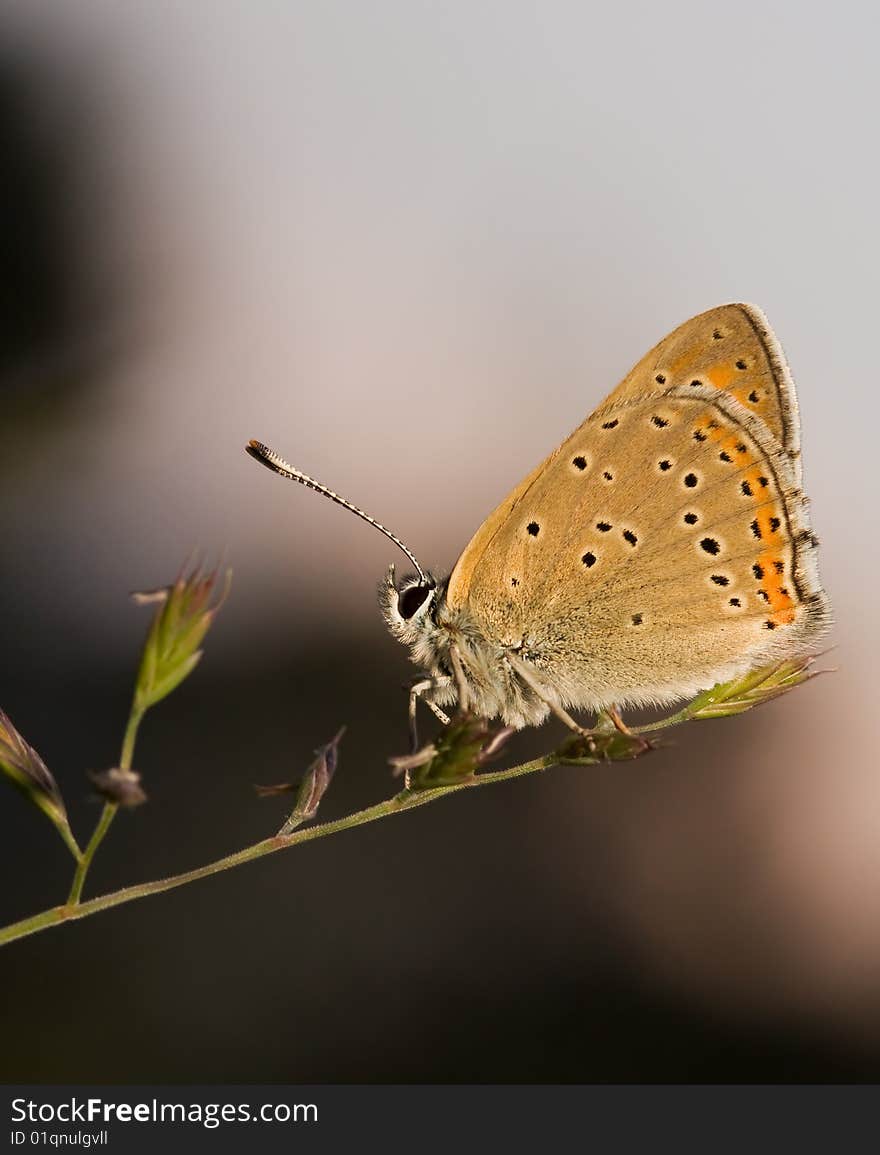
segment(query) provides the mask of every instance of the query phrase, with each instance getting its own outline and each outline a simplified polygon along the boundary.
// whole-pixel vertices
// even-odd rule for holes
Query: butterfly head
[[[435,615],[438,604],[442,597],[445,583],[439,584],[432,574],[406,577],[398,586],[395,580],[395,568],[392,564],[380,588],[380,603],[384,617],[393,636],[405,644],[412,646],[428,642],[439,629]]]

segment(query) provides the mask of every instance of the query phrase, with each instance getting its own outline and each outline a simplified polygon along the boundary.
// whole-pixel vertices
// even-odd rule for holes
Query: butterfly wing
[[[715,308],[688,320],[659,342],[631,371],[606,400],[606,405],[676,387],[695,387],[704,384],[728,393],[765,424],[773,437],[797,464],[796,473],[800,477],[799,457],[800,449],[799,424],[795,388],[781,347],[762,311],[752,304],[733,303]]]
[[[657,344],[637,364],[595,412],[599,413],[624,401],[680,387],[693,389],[705,384],[728,394],[764,423],[770,435],[791,459],[797,482],[801,484],[799,419],[795,387],[780,345],[762,311],[755,304],[733,303],[713,308],[686,321]],[[473,569],[520,498],[548,465],[550,458],[518,485],[484,522],[461,555],[450,579],[450,597],[461,603],[467,598]]]
[[[453,570],[446,596],[451,609],[465,607],[486,638],[521,654],[568,705],[587,708],[612,703],[646,703],[683,697],[755,666],[809,648],[826,626],[828,616],[796,463],[771,433],[767,416],[755,416],[727,388],[689,381],[646,396],[624,396],[626,383],[511,494],[476,535]]]

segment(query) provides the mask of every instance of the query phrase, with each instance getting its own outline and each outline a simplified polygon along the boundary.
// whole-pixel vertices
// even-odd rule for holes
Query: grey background
[[[152,802],[117,822],[91,881],[93,892],[195,866],[274,830],[281,808],[255,798],[250,783],[290,778],[343,720],[349,728],[327,818],[388,794],[387,756],[402,750],[406,656],[384,632],[373,597],[394,547],[339,510],[258,470],[241,449],[255,435],[370,510],[409,542],[425,565],[447,568],[492,506],[595,405],[651,344],[686,317],[728,299],[761,304],[786,347],[800,391],[807,485],[835,619],[835,674],[750,717],[684,730],[670,748],[632,766],[564,771],[448,802],[16,945],[2,954],[6,1080],[517,1080],[874,1078],[880,1053],[880,782],[875,772],[876,532],[874,337],[877,289],[876,22],[868,5],[468,3],[42,3],[3,5],[0,86],[4,289],[0,338],[2,533],[0,702],[56,772],[81,835],[98,813],[82,772],[114,762],[146,612],[127,605],[125,591],[168,582],[192,547],[230,558],[236,581],[197,676],[147,720],[136,758]],[[5,787],[0,804],[3,922],[56,902],[65,894],[66,854],[49,826]],[[559,735],[553,727],[520,738],[513,754],[547,749]]]

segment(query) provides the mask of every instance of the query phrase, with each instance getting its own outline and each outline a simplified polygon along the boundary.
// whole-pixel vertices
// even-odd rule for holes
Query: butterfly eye
[[[402,591],[399,597],[397,607],[399,615],[405,620],[409,620],[416,614],[430,596],[433,587],[421,584],[416,584]]]

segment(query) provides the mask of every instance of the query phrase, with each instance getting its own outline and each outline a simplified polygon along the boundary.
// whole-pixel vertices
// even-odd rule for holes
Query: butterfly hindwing
[[[797,466],[770,429],[766,413],[756,417],[727,391],[706,383],[664,384],[664,390],[647,396],[619,397],[600,408],[505,501],[487,522],[493,528],[472,552],[467,569],[467,604],[486,636],[529,657],[572,705],[669,699],[696,691],[726,675],[807,646],[824,628],[827,614],[814,559],[815,540],[808,525]],[[451,605],[465,588],[460,572],[473,542],[452,574],[448,594]]]

